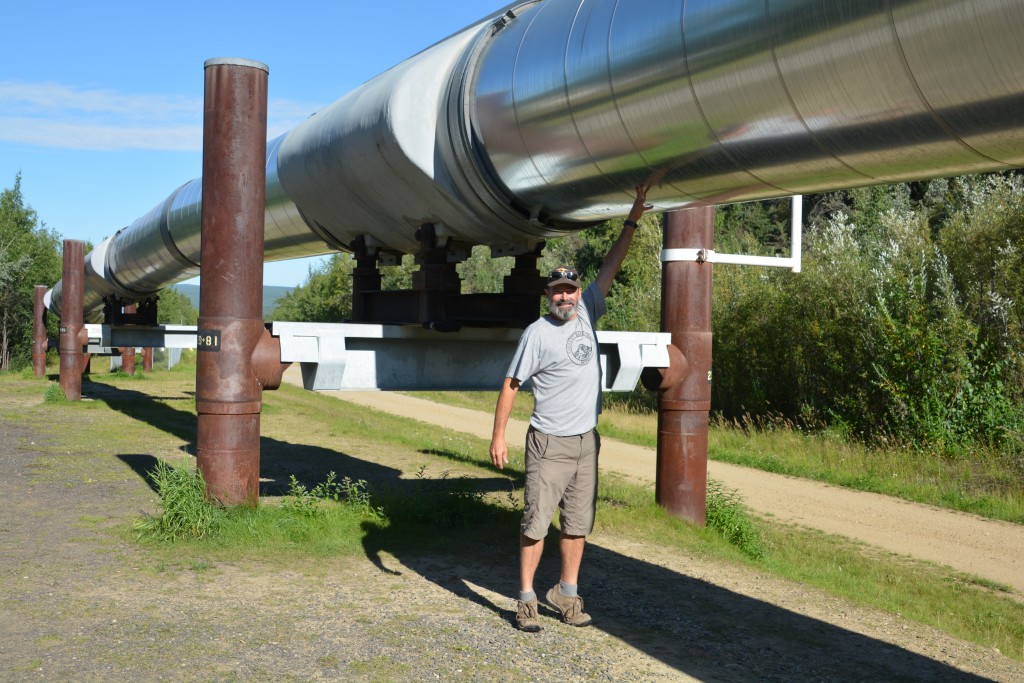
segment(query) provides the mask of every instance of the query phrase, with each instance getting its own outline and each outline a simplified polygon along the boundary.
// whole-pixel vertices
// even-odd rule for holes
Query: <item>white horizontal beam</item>
[[[396,325],[273,322],[270,332],[281,341],[282,361],[301,363],[304,388],[315,390],[495,390],[500,388],[522,331],[515,329],[465,328],[455,333],[441,333],[419,327]],[[599,331],[598,338],[603,376],[603,389],[607,391],[629,391],[635,387],[644,367],[668,367],[668,346],[672,337],[667,333],[616,332]]]
[[[316,390],[496,390],[500,388],[522,330],[499,328],[464,328],[459,332],[443,333],[407,325],[328,323],[272,322],[271,333],[281,342],[281,363],[300,363],[305,388]],[[643,369],[668,367],[671,334],[665,333],[598,331],[598,340],[604,391],[629,391],[635,388]],[[87,352],[106,356],[121,347],[197,348],[197,328],[193,326],[165,325],[156,327],[86,324],[89,340]]]
[[[154,326],[132,325],[111,325],[92,323],[84,324],[88,337],[88,346],[85,352],[98,355],[110,355],[113,348],[132,347],[177,348],[185,349],[197,347],[197,330],[196,326],[176,325],[160,325]]]

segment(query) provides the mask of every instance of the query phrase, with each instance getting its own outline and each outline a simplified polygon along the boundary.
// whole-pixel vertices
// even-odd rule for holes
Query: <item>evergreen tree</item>
[[[8,370],[29,364],[31,358],[32,322],[34,303],[34,288],[35,284],[52,285],[61,277],[60,239],[56,232],[48,229],[39,220],[35,211],[25,203],[21,188],[21,173],[16,176],[13,187],[0,191],[0,369]]]

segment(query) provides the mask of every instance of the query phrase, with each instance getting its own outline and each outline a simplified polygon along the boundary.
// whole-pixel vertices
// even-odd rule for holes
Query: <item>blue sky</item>
[[[5,27],[0,44],[0,187],[9,189],[20,171],[24,197],[45,224],[67,238],[99,242],[158,204],[182,183],[201,175],[203,63],[211,57],[238,57],[265,62],[269,67],[268,137],[274,137],[386,69],[506,4],[501,0],[444,0],[428,3],[399,0],[312,2],[189,0],[167,3],[109,1],[102,3],[38,0],[8,3],[3,13]],[[302,259],[266,265],[265,285],[300,285],[314,260]]]

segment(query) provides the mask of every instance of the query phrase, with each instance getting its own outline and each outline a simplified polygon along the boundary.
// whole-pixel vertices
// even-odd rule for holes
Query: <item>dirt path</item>
[[[191,388],[177,393],[155,383],[104,390],[107,399],[121,399],[121,409],[68,409],[60,425],[77,433],[93,420],[111,421],[136,438],[105,445],[83,441],[84,453],[56,446],[49,412],[29,409],[16,398],[0,398],[0,681],[331,681],[419,683],[425,680],[546,683],[723,681],[749,683],[906,681],[941,683],[1024,682],[1024,665],[993,648],[970,643],[942,631],[744,566],[609,533],[594,534],[587,548],[588,604],[596,625],[585,630],[564,626],[545,610],[543,632],[524,635],[511,626],[516,559],[514,518],[499,544],[465,530],[463,546],[411,549],[395,517],[393,526],[369,529],[355,553],[257,559],[141,546],[125,536],[126,525],[157,506],[143,476],[157,457],[180,453],[190,438],[166,412],[150,425],[127,413],[146,409],[146,390],[188,401]],[[412,476],[428,457],[425,452],[333,432],[327,425],[304,424],[302,438],[281,425],[295,419],[291,413],[265,409],[261,471],[270,481],[298,471],[319,481],[328,470],[370,477],[380,484]],[[558,553],[546,553],[539,572],[547,586],[558,574]],[[377,394],[392,411],[405,397]],[[461,465],[446,458],[439,466],[459,471]],[[432,403],[428,416],[442,412]]]
[[[907,502],[882,495],[862,492],[728,464],[709,461],[709,476],[738,491],[753,513],[853,539],[893,552],[946,565],[952,568],[1013,587],[1019,596],[1024,595],[1024,526],[989,520],[976,516]],[[489,439],[492,427],[492,414],[450,406],[440,410],[436,403],[392,392],[325,392],[340,399]],[[601,468],[644,482],[653,482],[655,473],[655,451],[605,438],[602,442]],[[513,419],[507,429],[510,443],[523,443],[528,424]],[[290,372],[285,380],[301,383],[296,374]]]

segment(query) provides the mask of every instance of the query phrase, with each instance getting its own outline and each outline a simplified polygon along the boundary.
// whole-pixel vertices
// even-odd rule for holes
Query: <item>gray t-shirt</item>
[[[575,319],[560,322],[549,315],[543,316],[525,329],[506,375],[523,383],[530,381],[535,399],[535,407],[529,423],[541,433],[558,436],[571,436],[588,432],[596,426],[601,407],[601,372],[595,322],[607,311],[604,297],[596,285],[592,284],[584,291]]]

